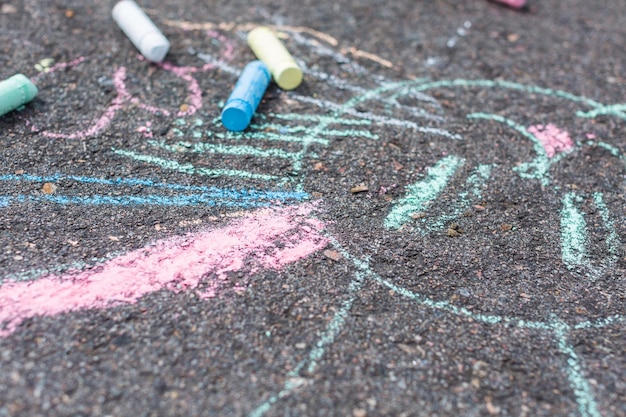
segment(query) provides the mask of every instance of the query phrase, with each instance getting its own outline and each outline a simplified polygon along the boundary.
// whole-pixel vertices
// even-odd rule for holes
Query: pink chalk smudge
[[[547,125],[534,125],[527,128],[527,131],[536,137],[542,145],[548,157],[552,158],[556,153],[570,150],[573,146],[573,141],[567,132],[560,129],[552,123]]]
[[[526,0],[490,0],[492,1],[503,4],[516,9],[520,9],[524,7],[526,4]]]
[[[177,293],[195,288],[203,298],[213,297],[228,284],[227,273],[244,270],[251,274],[262,268],[279,269],[327,246],[327,239],[320,234],[323,224],[319,221],[308,217],[313,207],[311,203],[285,208],[256,211],[221,228],[196,232],[161,240],[113,259],[93,269],[61,276],[49,275],[34,281],[20,282],[6,282],[0,286],[0,324],[5,325],[0,331],[0,336],[6,336],[14,332],[19,324],[27,318],[38,316],[52,316],[77,310],[110,308],[117,305],[136,303],[142,296],[165,288]]]
[[[151,138],[153,137],[153,133],[151,129],[152,123],[148,121],[145,126],[140,126],[140,127],[136,129],[136,131],[142,133],[144,138]]]

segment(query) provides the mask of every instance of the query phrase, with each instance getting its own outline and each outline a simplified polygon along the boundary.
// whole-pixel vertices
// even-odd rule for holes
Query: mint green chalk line
[[[394,205],[384,222],[385,227],[389,229],[397,229],[406,223],[411,220],[411,214],[416,213],[425,209],[427,205],[437,198],[447,185],[449,181],[459,167],[464,164],[464,159],[454,156],[447,156],[428,169],[428,174],[426,178],[407,187],[408,193]]]
[[[614,226],[614,223],[610,216],[610,212],[603,200],[603,194],[598,192],[593,194],[594,204],[598,209],[603,222],[607,231],[606,243],[611,256],[610,265],[616,262],[619,256],[619,250],[621,243]]]
[[[543,146],[535,136],[529,132],[528,132],[526,128],[512,120],[496,114],[493,114],[477,112],[477,113],[468,114],[466,117],[469,119],[482,119],[494,121],[505,124],[513,129],[517,131],[532,142],[533,148],[537,154],[546,158],[548,157]]]
[[[563,198],[563,207],[561,211],[561,242],[562,260],[568,269],[572,269],[578,266],[586,266],[587,256],[586,247],[587,237],[586,230],[587,228],[584,216],[574,204],[582,199],[574,193],[568,193]]]
[[[148,155],[139,154],[133,151],[112,149],[114,153],[120,155],[128,157],[138,161],[145,162],[176,171],[188,174],[194,174],[212,177],[229,176],[243,178],[265,180],[271,181],[280,179],[280,177],[262,174],[257,174],[245,171],[235,170],[198,168],[194,167],[191,163],[181,164],[175,161]]]
[[[321,132],[320,134],[324,136],[343,137],[365,138],[367,139],[378,140],[379,136],[371,133],[370,131],[359,129],[360,130],[354,129],[334,130],[330,129]],[[308,132],[311,128],[307,126],[287,126],[271,123],[264,123],[266,124],[251,125],[250,128],[259,130],[272,129],[280,132],[284,131],[288,133]]]
[[[601,106],[591,111],[587,112],[578,111],[577,116],[585,118],[592,118],[596,117],[600,115],[608,115],[615,116],[621,118],[626,119],[626,104],[615,104],[611,105]]]
[[[548,173],[552,164],[561,160],[568,153],[565,152],[555,156],[552,159],[548,157],[543,146],[538,139],[523,126],[518,124],[514,121],[496,114],[478,113],[468,114],[466,118],[475,119],[482,119],[494,121],[504,124],[518,132],[531,141],[534,149],[537,155],[532,161],[525,163],[513,168],[522,178],[537,179],[541,181],[542,185],[548,186],[550,181]]]
[[[451,213],[444,214],[429,223],[425,217],[421,222],[427,224],[428,231],[441,228],[448,222],[459,217],[460,215],[470,207],[471,203],[469,197],[470,192],[474,199],[482,199],[482,187],[490,177],[491,173],[492,165],[488,164],[482,164],[477,167],[466,181],[466,187],[470,190],[459,193],[457,201],[455,202]]]
[[[284,384],[283,388],[278,394],[271,397],[260,405],[247,416],[252,417],[260,417],[268,411],[277,400],[290,394],[299,385],[295,385],[288,380],[291,378],[297,377],[308,362],[307,372],[311,373],[316,369],[318,365],[317,361],[322,358],[325,353],[327,347],[333,343],[343,328],[345,324],[346,317],[356,298],[356,293],[362,288],[364,280],[361,272],[356,272],[355,277],[350,283],[348,289],[348,298],[342,302],[340,309],[334,314],[314,348],[310,351],[308,356],[297,364],[295,368],[287,374],[287,380]]]
[[[362,273],[358,272],[355,274],[355,278],[349,285],[349,296],[342,304],[341,308],[333,317],[329,323],[323,335],[317,343],[314,349],[312,349],[309,355],[309,365],[307,368],[307,372],[312,373],[318,366],[317,361],[324,355],[326,347],[334,342],[335,339],[341,331],[345,323],[346,316],[351,308],[356,297],[356,293],[362,288],[364,279],[363,281]]]
[[[266,158],[273,157],[291,160],[298,159],[298,153],[293,153],[285,151],[281,149],[263,149],[245,145],[237,146],[232,146],[200,142],[179,142],[175,144],[167,144],[163,141],[157,141],[151,140],[146,143],[152,146],[158,147],[173,152],[180,152],[181,150],[196,153],[204,153],[223,154],[241,156],[251,155],[252,156]]]
[[[579,117],[591,118],[601,115],[611,115],[622,119],[626,119],[626,104],[620,104],[606,105],[591,99],[582,96],[578,96],[564,91],[551,89],[505,81],[456,79],[454,80],[446,80],[431,82],[424,82],[421,80],[415,80],[407,85],[397,94],[391,97],[394,98],[401,94],[405,94],[412,91],[423,91],[438,88],[465,87],[502,88],[520,91],[535,94],[561,98],[574,102],[584,104],[594,109],[588,112],[579,111],[575,114]]]
[[[313,122],[346,125],[370,125],[373,123],[369,120],[363,119],[351,119],[334,117],[313,115],[292,113],[279,114],[275,113],[270,113],[269,116],[279,119],[285,120],[296,121],[302,121],[306,122],[311,121]]]
[[[572,326],[573,329],[578,330],[594,329],[606,327],[620,323],[626,322],[626,317],[622,315],[614,315],[601,319],[599,319],[594,322],[588,321],[582,322]]]
[[[327,139],[313,137],[309,135],[303,136],[282,135],[269,132],[256,132],[236,133],[232,132],[224,133],[214,133],[207,130],[207,136],[214,136],[221,139],[242,140],[250,140],[248,139],[256,140],[275,141],[301,143],[303,144],[308,143],[318,143],[326,146],[330,141]]]
[[[568,325],[557,320],[546,322],[527,321],[504,316],[487,315],[474,313],[466,308],[454,306],[447,301],[435,301],[430,298],[400,287],[376,274],[371,268],[368,262],[360,259],[349,253],[333,236],[325,234],[332,246],[358,269],[349,286],[349,293],[348,297],[330,321],[315,347],[310,352],[307,358],[303,360],[291,371],[286,376],[290,378],[297,377],[304,367],[309,363],[307,370],[312,373],[317,366],[317,362],[325,353],[325,349],[334,342],[345,323],[345,318],[352,306],[358,292],[364,284],[366,277],[417,303],[428,308],[443,310],[458,316],[464,316],[484,323],[493,325],[500,324],[535,330],[551,331],[559,340],[559,350],[569,357],[567,364],[568,379],[573,388],[582,417],[596,417],[597,405],[587,382],[584,377],[576,354],[566,340],[566,332],[571,329]],[[252,417],[261,417],[280,399],[290,395],[293,390],[299,386],[288,380],[281,391],[264,402],[248,415]],[[574,329],[600,328],[625,321],[624,316],[615,315],[592,322],[588,321],[575,325]]]
[[[412,88],[411,91],[421,91],[443,87],[466,87],[503,88],[543,95],[563,98],[574,102],[586,104],[591,107],[605,107],[602,103],[580,96],[575,95],[564,91],[551,89],[505,81],[456,79],[454,80],[445,80],[433,82],[421,83]]]
[[[600,413],[591,388],[583,373],[580,359],[569,342],[568,344],[566,330],[569,330],[569,326],[563,325],[561,326],[555,326],[555,336],[557,340],[559,350],[567,357],[567,376],[573,389],[578,405],[579,414],[583,417],[603,417]]]
[[[556,320],[547,323],[519,320],[504,316],[494,316],[474,313],[462,307],[457,307],[446,301],[436,301],[398,286],[375,273],[368,264],[354,257],[346,251],[333,239],[331,242],[340,253],[347,259],[352,261],[358,269],[364,269],[367,276],[397,293],[414,301],[421,305],[432,308],[447,311],[458,316],[463,316],[489,324],[511,324],[517,327],[539,330],[548,330],[553,332],[558,342],[560,351],[568,356],[567,365],[567,375],[573,390],[582,417],[600,417],[596,401],[589,385],[583,374],[579,359],[572,347],[566,341],[566,331],[570,330],[569,326]],[[611,319],[605,319],[603,324],[607,325],[616,321]]]

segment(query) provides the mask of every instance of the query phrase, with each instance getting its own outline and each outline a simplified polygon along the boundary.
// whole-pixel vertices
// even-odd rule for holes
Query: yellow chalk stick
[[[293,90],[301,84],[303,77],[302,71],[285,47],[272,30],[266,27],[257,27],[248,34],[247,41],[250,47],[258,58],[268,67],[275,81],[279,87],[285,90]]]

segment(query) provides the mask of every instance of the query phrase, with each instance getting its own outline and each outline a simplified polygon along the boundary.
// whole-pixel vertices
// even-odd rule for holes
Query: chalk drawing
[[[626,121],[626,104],[606,104],[567,92],[501,80],[426,80],[391,81],[368,70],[356,60],[362,59],[385,68],[393,66],[390,61],[350,46],[342,47],[337,39],[309,28],[275,25],[291,45],[309,51],[300,56],[327,56],[336,62],[342,77],[301,60],[306,75],[351,95],[344,103],[330,97],[307,96],[293,92],[281,93],[278,100],[290,100],[305,108],[301,113],[265,112],[256,116],[249,131],[236,134],[225,132],[219,124],[218,109],[206,110],[199,81],[199,75],[218,72],[234,81],[242,69],[233,61],[234,51],[242,41],[237,34],[257,26],[250,23],[199,23],[164,20],[164,24],[185,30],[202,32],[203,38],[220,47],[219,53],[211,53],[211,45],[196,53],[199,65],[179,67],[167,62],[157,68],[172,74],[185,85],[185,108],[164,108],[132,96],[126,88],[127,68],[120,66],[113,73],[115,96],[108,107],[87,128],[63,133],[40,130],[33,124],[33,131],[49,137],[70,140],[87,138],[115,128],[113,121],[123,109],[133,106],[146,112],[132,128],[144,138],[148,149],[111,149],[112,153],[131,162],[150,165],[191,176],[259,182],[265,189],[241,190],[159,183],[143,179],[100,179],[76,176],[4,175],[0,181],[60,182],[65,181],[114,186],[147,186],[150,190],[144,194],[36,195],[1,195],[0,206],[45,202],[50,204],[179,205],[218,205],[250,210],[279,201],[299,205],[255,211],[221,229],[210,229],[156,242],[151,246],[91,262],[75,263],[78,271],[68,273],[66,266],[50,273],[32,271],[3,280],[0,286],[0,319],[4,324],[4,336],[16,331],[23,319],[40,315],[54,315],[89,308],[108,308],[116,302],[133,303],[141,296],[166,288],[172,291],[195,290],[202,296],[212,296],[230,288],[236,291],[246,287],[227,286],[227,272],[244,270],[247,276],[260,268],[280,268],[331,244],[355,270],[346,295],[308,355],[288,374],[284,386],[249,414],[260,417],[283,398],[304,387],[300,373],[315,371],[329,346],[339,342],[340,333],[364,283],[370,281],[414,302],[417,308],[431,309],[496,326],[513,327],[543,332],[553,338],[563,358],[563,375],[571,386],[581,417],[598,417],[600,409],[586,375],[584,364],[569,341],[570,331],[624,325],[624,314],[569,324],[554,315],[543,321],[530,321],[505,315],[483,314],[411,291],[376,273],[366,260],[350,254],[339,240],[321,231],[323,224],[313,218],[304,187],[303,167],[307,158],[315,157],[318,148],[330,145],[334,139],[377,141],[380,128],[391,127],[448,144],[472,139],[444,127],[448,119],[440,103],[428,92],[444,90],[507,90],[564,101],[577,107],[572,116],[585,119],[608,115]],[[561,260],[565,266],[596,280],[620,258],[621,242],[603,192],[562,192],[554,182],[554,167],[567,158],[573,158],[585,147],[603,148],[626,168],[626,158],[619,148],[604,141],[576,141],[574,130],[566,131],[558,120],[515,121],[515,117],[477,109],[465,116],[468,123],[497,124],[531,146],[534,157],[513,167],[498,166],[499,173],[509,170],[526,181],[534,181],[561,196]],[[487,160],[470,167],[468,155],[447,155],[428,168],[424,179],[405,186],[406,194],[393,202],[382,226],[395,231],[410,223],[418,233],[440,229],[482,199],[496,165]],[[187,161],[204,154],[251,158],[263,165],[269,158],[289,162],[289,173],[253,172],[244,164],[237,168],[204,167]],[[590,198],[602,223],[607,255],[596,265],[591,265],[587,218],[580,206]],[[414,216],[428,210],[452,182],[464,184],[448,207],[426,217]],[[34,78],[40,82],[59,69],[78,70],[85,57],[45,69]],[[173,126],[168,137],[154,134],[152,121],[157,114]],[[128,289],[130,280],[119,282],[118,277],[135,276],[139,273],[152,279]],[[237,233],[243,235],[244,246],[228,243],[224,249],[212,246],[215,240],[231,242]],[[85,284],[79,301],[68,293],[72,280]],[[170,263],[163,272],[154,266],[159,259]],[[183,244],[193,247],[191,252],[181,250]],[[99,269],[88,268],[98,262]],[[283,239],[284,246],[274,242]]]
[[[276,394],[264,401],[248,414],[249,417],[261,417],[277,402],[292,394],[295,389],[303,385],[292,383],[305,368],[309,374],[316,369],[329,344],[334,342],[345,323],[345,318],[354,303],[358,292],[369,279],[412,301],[420,307],[442,311],[491,325],[499,325],[508,328],[515,327],[547,332],[553,336],[563,357],[565,372],[576,397],[579,412],[582,417],[600,417],[599,409],[592,390],[585,376],[582,363],[568,339],[569,333],[574,329],[602,328],[626,322],[626,316],[620,315],[594,321],[588,321],[571,326],[554,317],[544,322],[538,321],[529,321],[501,315],[487,315],[473,312],[465,308],[456,306],[447,301],[438,301],[395,284],[391,281],[382,277],[371,268],[367,259],[363,260],[347,251],[335,237],[325,233],[331,245],[357,269],[349,286],[349,292],[340,308],[336,312],[307,358],[303,360],[289,373],[282,389]]]
[[[13,332],[24,319],[36,316],[51,316],[83,309],[105,308],[120,304],[135,303],[141,296],[163,289],[179,292],[194,288],[202,297],[214,297],[227,283],[228,272],[245,270],[251,274],[260,268],[278,269],[326,246],[328,240],[319,234],[324,224],[307,216],[313,207],[309,204],[260,212],[256,212],[223,228],[203,231],[154,242],[145,247],[120,256],[106,262],[97,269],[59,276],[44,276],[35,281],[5,282],[0,286],[0,322],[4,326],[0,331],[0,336],[5,336]],[[245,283],[234,285],[234,290],[242,290]]]

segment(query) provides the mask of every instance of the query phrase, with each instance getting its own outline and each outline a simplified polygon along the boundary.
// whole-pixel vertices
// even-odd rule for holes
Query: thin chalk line
[[[338,137],[360,137],[374,140],[378,140],[379,136],[371,133],[370,131],[361,129],[345,129],[339,130],[329,129],[322,132],[320,135]],[[264,123],[262,124],[254,124],[250,125],[251,129],[259,130],[270,129],[281,132],[281,134],[286,133],[290,133],[307,132],[310,128],[307,126],[289,126],[271,123]]]
[[[46,195],[36,196],[32,195],[0,196],[0,207],[6,207],[12,204],[35,203],[47,202],[62,205],[84,205],[99,206],[103,205],[120,206],[154,205],[159,206],[176,206],[180,207],[187,206],[204,205],[208,207],[230,207],[249,208],[266,207],[270,206],[271,202],[246,199],[241,201],[230,199],[217,199],[212,196],[204,194],[197,194],[195,195],[178,195],[174,197],[168,197],[156,195],[148,195],[144,196],[128,195],[115,196],[103,195],[81,196]]]
[[[324,109],[328,109],[351,115],[355,117],[366,119],[379,124],[397,126],[412,129],[420,132],[443,136],[452,139],[462,139],[459,135],[453,134],[445,130],[436,128],[425,127],[413,122],[405,120],[382,116],[369,112],[360,112],[353,108],[351,104],[343,105],[326,100],[322,100],[290,93],[289,97],[296,100],[312,104]]]
[[[353,119],[337,118],[329,116],[312,115],[308,114],[290,113],[280,114],[274,113],[270,113],[269,116],[279,119],[294,121],[306,121],[322,123],[327,123],[330,125],[334,124],[341,125],[370,125],[373,123],[369,120],[365,119]]]
[[[250,417],[261,417],[280,399],[290,395],[294,389],[298,388],[301,384],[291,382],[297,378],[305,367],[308,373],[312,373],[318,367],[318,362],[324,355],[327,348],[333,344],[345,325],[346,317],[357,297],[357,293],[362,287],[364,283],[362,272],[356,271],[353,278],[348,286],[348,294],[346,299],[341,303],[341,307],[337,310],[327,325],[313,348],[309,352],[308,356],[297,364],[286,376],[286,380],[283,387],[278,394],[272,396],[255,408],[252,412],[247,415]]]
[[[626,104],[615,104],[613,105],[604,105],[598,107],[594,110],[587,112],[578,111],[577,116],[585,118],[594,118],[601,115],[607,115],[616,116],[626,120]]]
[[[256,179],[261,180],[274,181],[281,178],[273,175],[260,174],[237,170],[219,169],[197,168],[192,163],[181,164],[176,161],[168,159],[156,157],[152,155],[139,154],[133,151],[117,149],[112,149],[113,153],[131,158],[135,160],[159,166],[163,168],[172,170],[188,174],[194,174],[211,177],[229,176],[241,178]]]
[[[343,113],[356,117],[364,119],[381,124],[387,124],[403,126],[417,130],[426,128],[415,123],[409,121],[385,116],[377,115],[371,112],[359,111],[353,108],[344,108]],[[305,96],[298,95],[290,92],[289,97],[302,102],[313,104],[323,109],[337,110],[343,107],[342,105],[328,100],[323,100]],[[424,111],[420,116],[427,119],[438,120],[444,120],[439,116],[433,115]]]
[[[499,80],[478,80],[456,79],[454,80],[447,80],[424,83],[420,83],[411,88],[421,91],[443,87],[477,87],[494,88],[498,87],[521,91],[548,96],[563,98],[573,102],[585,104],[597,111],[597,115],[592,111],[587,113],[579,111],[575,114],[579,117],[591,118],[601,114],[610,115],[626,120],[626,114],[622,110],[626,108],[626,104],[606,105],[583,96],[578,96],[561,90],[557,90]]]
[[[549,171],[552,165],[558,162],[566,156],[570,154],[572,150],[562,152],[551,158],[549,158],[543,146],[536,137],[523,126],[518,124],[512,120],[496,114],[478,113],[467,114],[466,117],[472,119],[481,119],[493,121],[504,124],[520,133],[533,143],[533,148],[537,155],[532,161],[521,164],[512,168],[520,177],[530,179],[536,179],[541,181],[542,185],[547,186],[550,182],[550,178]]]
[[[557,341],[558,347],[561,353],[567,357],[567,376],[577,401],[579,414],[583,417],[602,417],[590,385],[584,374],[580,360],[573,347],[567,340],[567,335],[570,327],[566,325],[560,326],[556,325],[554,329],[554,335]]]
[[[619,249],[621,246],[620,240],[615,228],[613,220],[611,218],[609,209],[604,202],[602,193],[597,192],[593,194],[594,204],[598,209],[606,230],[607,230],[608,234],[606,241],[611,257],[608,265],[613,265],[619,259]]]
[[[273,157],[278,158],[292,160],[296,159],[298,154],[275,148],[265,149],[249,146],[239,145],[241,146],[232,146],[203,142],[179,142],[175,144],[168,144],[163,141],[157,141],[151,140],[146,142],[152,146],[157,147],[172,152],[185,153],[183,152],[204,153],[221,154],[225,155],[246,156],[252,156],[256,157],[269,158]]]
[[[572,327],[558,320],[546,322],[528,321],[502,316],[487,315],[474,313],[462,307],[455,306],[446,301],[436,301],[398,286],[376,274],[371,268],[367,261],[363,261],[349,253],[332,235],[324,233],[333,247],[356,267],[355,277],[349,285],[349,292],[341,307],[335,314],[322,334],[315,347],[309,353],[308,357],[304,359],[291,371],[287,375],[287,379],[283,387],[278,394],[272,396],[261,404],[250,413],[248,417],[262,417],[279,400],[291,394],[293,390],[303,384],[292,382],[306,366],[308,374],[312,372],[319,366],[317,362],[325,353],[326,348],[333,344],[345,323],[345,318],[357,297],[356,293],[363,287],[365,278],[369,278],[401,295],[406,297],[425,307],[442,310],[456,315],[473,319],[491,325],[499,324],[537,330],[550,331],[558,339],[560,352],[569,357],[567,364],[568,378],[574,390],[574,394],[582,417],[598,417],[592,412],[598,408],[590,388],[582,373],[580,363],[573,349],[564,338],[566,334]],[[577,325],[573,328],[578,329],[599,328],[625,321],[623,316],[616,315],[592,322],[588,321]]]
[[[594,266],[590,264],[587,247],[589,243],[588,230],[585,218],[585,213],[576,207],[576,203],[581,203],[583,197],[571,191],[563,197],[561,216],[561,249],[563,262],[571,271],[577,267],[582,268],[588,271],[588,277],[594,280],[599,279],[619,258],[620,239],[616,232],[608,209],[604,203],[602,193],[594,193],[592,197],[595,205],[598,209],[602,221],[607,232],[607,236],[605,240],[609,253],[607,257],[601,260],[599,266]]]
[[[195,55],[200,59],[210,64],[214,65],[218,68],[225,72],[238,77],[241,75],[242,70],[228,64],[222,60],[216,58],[209,54],[205,53],[199,53]]]
[[[480,113],[472,113],[465,116],[469,119],[482,119],[494,121],[504,124],[517,131],[525,137],[530,140],[533,145],[533,148],[538,155],[544,157],[548,158],[545,150],[539,140],[523,126],[518,124],[512,120],[496,114]]]
[[[245,140],[247,139],[286,142],[301,143],[318,143],[322,145],[326,145],[329,143],[328,139],[320,138],[313,138],[308,135],[302,136],[284,135],[267,132],[246,132],[242,133],[234,132],[225,132],[221,133],[212,133],[212,136],[222,139]]]
[[[378,99],[382,93],[384,93],[410,85],[417,82],[424,82],[423,78],[418,80],[400,82],[388,83],[382,86],[372,90],[365,94],[353,98],[340,107],[345,111],[347,109],[353,109],[360,103],[373,99]],[[437,134],[454,139],[463,139],[460,135],[451,133],[444,130],[434,129],[434,131],[424,133],[430,133]],[[385,118],[383,117],[379,122],[384,123]],[[420,127],[419,125],[414,124],[415,126]],[[382,117],[380,116],[374,115],[377,117]],[[400,120],[400,122],[406,122],[401,120]]]
[[[573,389],[581,416],[586,417],[599,417],[597,404],[590,387],[582,372],[580,362],[572,347],[565,339],[567,332],[571,331],[572,327],[561,321],[554,319],[547,322],[525,321],[503,316],[494,316],[474,313],[462,307],[455,306],[446,301],[436,301],[398,286],[376,274],[367,263],[353,256],[340,246],[336,240],[331,237],[329,241],[343,256],[364,272],[366,276],[394,291],[414,301],[420,305],[449,312],[459,316],[463,316],[489,324],[500,324],[538,330],[547,330],[552,332],[553,336],[557,338],[560,351],[565,355],[569,356],[567,363],[568,378]],[[579,323],[575,328],[582,329],[602,327],[624,321],[624,316],[613,316],[594,322]]]
[[[286,200],[296,200],[301,201],[309,198],[308,193],[302,192],[276,191],[272,191],[252,189],[233,189],[203,186],[186,185],[157,182],[148,179],[126,178],[105,179],[101,178],[58,174],[45,176],[41,176],[26,174],[9,174],[0,176],[0,182],[11,182],[15,181],[36,182],[44,182],[57,183],[61,181],[73,181],[81,183],[115,186],[138,186],[162,189],[168,189],[180,191],[197,191],[215,198],[247,199]]]

